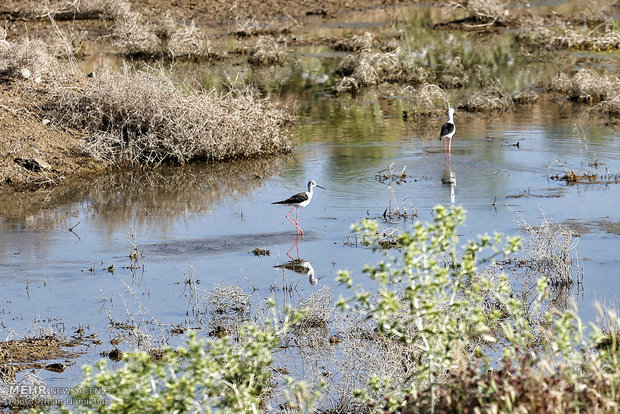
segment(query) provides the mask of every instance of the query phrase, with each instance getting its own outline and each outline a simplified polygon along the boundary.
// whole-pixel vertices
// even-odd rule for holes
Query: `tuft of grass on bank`
[[[343,60],[335,72],[342,77],[333,88],[333,92],[337,95],[346,92],[357,93],[361,88],[373,85],[377,85],[383,82],[392,83],[408,83],[412,85],[417,85],[422,83],[428,79],[430,75],[426,70],[421,67],[411,63],[412,56],[401,49],[398,49],[393,52],[375,52],[364,50],[359,53],[349,56]]]
[[[0,76],[17,77],[25,79],[32,79],[39,82],[43,79],[55,78],[61,73],[59,64],[57,60],[49,51],[49,46],[41,40],[26,39],[16,42],[9,42],[0,37]]]
[[[475,92],[465,100],[463,104],[459,106],[459,109],[465,110],[471,112],[488,112],[505,111],[513,109],[514,105],[513,99],[507,92],[499,81],[495,81],[490,83],[485,89]]]
[[[57,20],[80,20],[97,19],[114,20],[120,13],[129,8],[129,3],[123,0],[44,0],[42,1],[26,1],[21,7],[19,12],[22,17],[29,18],[51,18]]]
[[[173,84],[171,80],[161,73],[142,70],[131,70],[126,67],[120,73],[105,69],[83,87],[79,88],[59,86],[55,92],[51,104],[58,123],[90,131],[86,149],[91,155],[113,165],[156,165],[166,161],[182,163],[195,159],[210,160],[219,160],[250,157],[285,152],[291,149],[285,124],[290,121],[290,117],[285,111],[274,106],[266,100],[258,98],[247,89],[222,93],[214,90],[207,92],[184,92]]]
[[[517,40],[530,49],[546,49],[550,50],[565,49],[571,49],[597,51],[611,51],[620,49],[620,33],[616,27],[613,19],[609,19],[592,28],[587,25],[577,25],[554,16],[554,18],[546,18],[535,16],[523,24],[517,35]]]
[[[255,65],[282,65],[289,61],[290,59],[286,51],[281,43],[285,43],[277,40],[272,37],[266,36],[259,37],[251,51],[248,60],[249,63]]]
[[[590,115],[607,116],[609,124],[617,124],[620,113],[620,78],[611,75],[603,74],[599,74],[592,70],[582,70],[570,77],[562,72],[549,84],[548,89],[553,92],[566,96],[570,100],[594,105],[590,109]]]

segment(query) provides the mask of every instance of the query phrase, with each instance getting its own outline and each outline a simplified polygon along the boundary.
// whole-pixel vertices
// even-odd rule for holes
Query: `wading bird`
[[[295,194],[287,199],[280,201],[274,202],[271,204],[280,204],[294,207],[286,214],[286,218],[296,227],[298,233],[300,233],[303,237],[304,233],[303,231],[298,225],[299,207],[304,207],[308,205],[311,201],[313,196],[313,188],[316,187],[324,189],[324,188],[316,184],[315,180],[310,180],[308,183],[308,191]],[[297,210],[295,222],[288,216],[296,209]]]
[[[439,140],[444,139],[444,152],[446,149],[446,144],[445,140],[449,138],[448,153],[449,155],[451,152],[451,141],[454,134],[456,130],[453,118],[455,112],[454,108],[449,108],[448,115],[448,122],[444,123],[441,129]]]

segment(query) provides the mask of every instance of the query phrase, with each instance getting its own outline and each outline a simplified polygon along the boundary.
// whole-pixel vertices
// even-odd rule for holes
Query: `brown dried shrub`
[[[449,98],[445,92],[440,86],[430,83],[425,83],[417,88],[413,88],[408,85],[401,93],[402,95],[407,97],[411,104],[408,108],[407,112],[407,116],[419,116],[444,115],[446,111],[450,106]]]
[[[578,379],[574,378],[570,369],[562,365],[555,370],[543,369],[529,354],[525,354],[516,361],[508,358],[504,359],[502,368],[495,370],[484,370],[475,362],[466,367],[457,369],[450,373],[450,378],[442,384],[437,384],[423,392],[414,399],[411,395],[406,398],[407,404],[399,413],[435,412],[440,413],[463,412],[480,412],[555,413],[580,412],[602,413],[611,412],[620,402],[620,393],[616,392],[620,384],[620,376],[595,366],[586,365]]]
[[[170,30],[169,40],[167,47],[168,54],[173,58],[200,59],[216,59],[222,56],[213,50],[209,41],[197,27],[193,21],[191,24]]]
[[[123,14],[130,6],[126,1],[120,0],[45,0],[41,1],[27,1],[20,7],[19,12],[22,16],[29,18],[45,18],[50,17],[56,20],[70,20],[105,19],[112,20],[116,19],[119,14]]]
[[[572,24],[557,17],[551,18],[534,17],[523,24],[517,35],[517,40],[528,47],[537,49],[541,48],[552,49],[572,49],[602,51],[610,51],[620,49],[620,34],[615,28],[613,20],[609,20],[591,30],[588,26],[582,26],[577,28]]]
[[[281,45],[272,37],[261,36],[258,39],[249,56],[248,61],[250,64],[257,65],[281,65],[285,63],[289,60],[289,56]]]
[[[505,90],[499,81],[493,82],[483,90],[476,92],[467,98],[464,104],[460,105],[459,108],[470,112],[480,112],[503,111],[512,109],[514,105],[512,98]]]
[[[581,102],[594,103],[617,99],[620,89],[620,78],[611,76],[605,74],[601,75],[591,70],[581,70],[575,74],[571,79],[565,73],[560,73],[557,78],[552,81],[548,88],[551,91],[560,93],[566,95],[569,99]]]
[[[81,90],[62,86],[55,92],[53,106],[56,117],[62,124],[86,129],[91,134],[85,148],[92,155],[113,164],[134,164],[155,165],[165,161],[184,162],[194,159],[219,160],[238,157],[250,157],[287,151],[289,147],[288,134],[283,125],[291,119],[284,111],[257,97],[248,90],[232,92],[225,94],[212,90],[207,93],[196,92],[184,93],[163,74],[140,70],[134,71],[125,68],[121,73],[105,70]]]
[[[367,51],[372,49],[372,45],[374,41],[374,37],[372,33],[366,32],[362,35],[355,35],[336,41],[334,45],[334,50],[350,51],[355,52],[364,50]]]
[[[0,38],[0,75],[28,78],[32,77],[35,79],[39,77],[46,78],[54,78],[61,74],[59,65],[55,57],[49,52],[48,47],[42,40],[31,40],[27,38],[17,42],[9,42]]]
[[[363,87],[371,85],[376,85],[382,82],[399,83],[407,82],[415,85],[424,82],[429,76],[428,72],[422,68],[409,62],[409,55],[399,48],[396,51],[387,53],[363,51],[357,54],[348,56],[339,66],[336,72],[344,77],[340,82],[335,85],[334,90],[336,93],[356,91]]]

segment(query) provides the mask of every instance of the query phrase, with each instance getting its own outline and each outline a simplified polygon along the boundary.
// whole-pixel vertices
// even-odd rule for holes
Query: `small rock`
[[[66,365],[65,365],[62,363],[53,363],[45,366],[45,369],[51,371],[60,373],[64,371],[66,369]]]
[[[42,122],[44,126],[45,124],[45,126],[50,124],[51,122],[51,120],[47,119],[43,119]]]
[[[35,172],[39,172],[43,170],[51,170],[52,168],[50,164],[38,158],[29,159],[19,158],[19,157],[14,159],[14,162],[26,169]]]
[[[20,72],[20,75],[25,79],[29,79],[31,76],[32,75],[30,70],[26,68],[22,68]]]
[[[122,351],[118,349],[113,349],[115,350],[110,351],[109,356],[110,359],[114,361],[119,361],[122,359],[123,353]]]

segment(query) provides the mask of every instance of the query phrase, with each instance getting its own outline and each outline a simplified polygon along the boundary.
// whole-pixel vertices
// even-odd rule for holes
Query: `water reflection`
[[[451,162],[451,157],[449,153],[445,157],[444,169],[442,175],[442,179],[441,177],[442,184],[449,186],[450,190],[450,200],[453,205],[456,201],[455,199],[456,177],[455,173],[452,171]]]
[[[245,199],[263,186],[264,181],[279,173],[280,169],[288,164],[290,157],[267,157],[262,159],[212,163],[196,163],[180,168],[176,166],[163,167],[152,170],[142,170],[120,171],[83,180],[70,187],[60,187],[45,191],[0,194],[0,251],[0,261],[8,261],[18,251],[23,259],[39,261],[53,249],[60,233],[49,230],[73,228],[73,233],[82,238],[92,237],[93,230],[111,240],[114,233],[127,234],[134,228],[147,228],[167,234],[172,230],[175,224],[189,216],[210,213],[223,201]]]
[[[315,271],[312,265],[309,260],[300,257],[299,248],[299,244],[300,238],[298,234],[292,247],[285,253],[290,260],[282,264],[277,265],[273,267],[285,269],[302,275],[307,275],[310,284],[315,285],[319,282],[315,275]],[[290,253],[294,250],[296,250],[296,257],[292,257]]]
[[[85,208],[102,223],[106,223],[112,228],[128,228],[133,221],[143,222],[154,218],[163,225],[185,214],[210,212],[220,201],[242,199],[262,186],[264,180],[278,174],[281,168],[289,163],[289,157],[267,157],[259,159],[212,163],[194,163],[180,168],[176,166],[165,166],[151,170],[126,170],[87,179],[69,187],[60,187],[49,191],[25,192],[10,194],[0,194],[0,215],[4,220],[0,225],[10,230],[26,227],[33,229],[53,229],[64,226],[70,227],[76,224],[70,218],[76,218],[79,208]],[[74,207],[74,215],[61,207]]]

